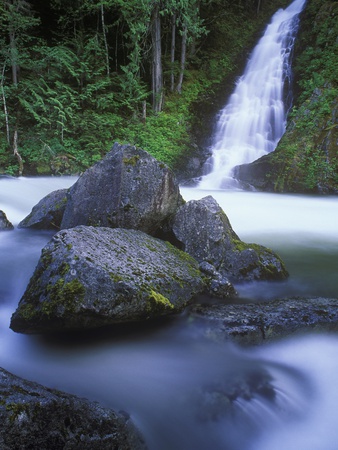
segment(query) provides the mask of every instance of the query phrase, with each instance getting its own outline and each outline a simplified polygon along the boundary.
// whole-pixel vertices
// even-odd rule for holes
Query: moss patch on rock
[[[199,270],[197,261],[189,255],[179,250],[168,243],[152,237],[140,231],[81,226],[57,233],[44,249],[37,267],[11,321],[11,328],[15,331],[34,333],[70,329],[92,328],[119,323],[151,319],[179,312],[199,293],[205,289],[206,285],[205,279]]]

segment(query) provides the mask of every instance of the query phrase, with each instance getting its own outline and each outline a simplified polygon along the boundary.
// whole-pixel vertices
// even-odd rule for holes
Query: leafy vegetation
[[[171,0],[166,2],[145,0],[85,0],[81,1],[57,0],[46,2],[39,0],[4,0],[0,6],[0,97],[2,105],[0,112],[0,172],[11,174],[57,174],[81,172],[107,152],[114,141],[127,142],[140,146],[173,168],[185,157],[191,148],[194,111],[192,107],[199,99],[216,94],[219,84],[237,69],[237,64],[253,43],[269,16],[280,6],[287,6],[288,0],[241,0],[234,2],[227,0]],[[160,43],[155,37],[155,32],[160,33]]]

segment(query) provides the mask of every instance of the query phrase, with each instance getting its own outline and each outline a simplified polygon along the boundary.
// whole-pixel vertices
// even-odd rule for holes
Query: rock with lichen
[[[93,328],[113,324],[140,321],[156,318],[179,312],[199,293],[204,290],[206,281],[199,269],[196,261],[186,253],[179,250],[168,243],[150,236],[140,231],[94,227],[81,226],[58,232],[44,248],[38,264],[26,290],[11,320],[11,327],[14,331],[26,333],[39,333],[64,330]]]
[[[280,257],[271,250],[261,245],[244,243],[233,230],[228,218],[215,199],[211,195],[199,200],[192,200],[179,208],[173,223],[173,231],[177,240],[182,244],[182,249],[192,256],[200,263],[210,263],[220,275],[228,277],[231,282],[249,280],[258,280],[262,279],[269,280],[286,278],[288,274]]]
[[[67,201],[67,193],[68,189],[60,189],[50,193],[40,200],[38,204],[34,206],[30,214],[19,223],[18,228],[48,229],[60,229],[61,222]]]
[[[47,388],[39,384],[22,379],[0,368],[0,448],[4,450],[25,449],[42,449],[57,450],[62,449],[101,450],[109,450],[117,448],[121,450],[145,450],[146,446],[140,433],[126,414],[119,414],[110,409],[102,407],[98,403],[89,401],[69,394]]]
[[[110,152],[101,160],[87,170],[69,190],[67,203],[61,226],[62,229],[74,227],[80,225],[99,226],[115,228],[137,229],[152,235],[156,235],[164,228],[177,209],[183,202],[176,179],[170,169],[164,164],[158,161],[148,153],[134,146],[115,143]]]

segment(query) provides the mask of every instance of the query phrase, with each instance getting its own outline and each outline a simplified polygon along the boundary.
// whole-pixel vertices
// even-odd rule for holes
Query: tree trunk
[[[162,111],[163,97],[163,85],[162,62],[161,39],[161,24],[159,10],[159,5],[155,4],[152,17],[152,47],[153,51],[152,72],[152,82],[153,104],[153,109],[155,113]]]
[[[191,41],[190,46],[189,57],[193,57],[196,53],[196,35],[194,32],[191,37],[190,35]],[[194,23],[199,23],[200,9],[200,1],[196,1],[196,5],[195,10],[192,14],[193,14],[193,19],[192,19]]]
[[[11,31],[9,34],[10,42],[11,59],[12,75],[12,81],[14,85],[18,85],[18,74],[17,55],[17,51],[15,39],[15,33]]]
[[[4,87],[5,67],[6,67],[5,64],[3,66],[1,82],[1,89],[3,102],[6,130],[7,143],[10,144],[10,134],[9,121],[9,117],[8,113],[6,97]]]
[[[110,75],[109,52],[107,39],[106,32],[104,14],[104,7],[102,3],[101,5],[101,17],[103,36],[104,41],[106,56],[106,71],[108,79]]]
[[[171,49],[171,92],[175,91],[174,90],[175,80],[174,68],[175,58],[176,33],[176,14],[173,14],[172,19],[172,30]]]
[[[23,170],[23,162],[21,156],[18,151],[18,142],[17,144],[18,138],[18,134],[17,130],[14,131],[13,146],[13,152],[16,157],[18,161],[19,167],[19,176],[22,176]]]
[[[146,101],[143,101],[142,106],[142,122],[145,123],[146,123],[147,107]]]
[[[261,0],[258,0],[257,9],[257,14],[259,14],[261,5]]]
[[[181,51],[181,64],[179,78],[178,83],[176,89],[178,93],[181,93],[183,80],[185,67],[186,60],[186,56],[187,36],[187,27],[188,26],[184,25],[182,36]]]

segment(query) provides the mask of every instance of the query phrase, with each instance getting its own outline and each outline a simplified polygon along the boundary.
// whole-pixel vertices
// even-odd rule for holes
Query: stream
[[[9,322],[38,260],[42,248],[52,235],[48,232],[16,229],[0,233],[0,366],[15,374],[44,385],[98,401],[103,405],[128,412],[145,437],[150,450],[186,450],[191,448],[201,450],[278,450],[336,450],[338,437],[335,412],[338,399],[338,339],[337,335],[309,334],[255,348],[241,348],[231,343],[219,345],[190,332],[184,314],[160,324],[137,327],[118,332],[113,328],[51,338],[16,334],[9,329]],[[270,299],[288,295],[310,295],[335,296],[338,291],[338,198],[272,194],[231,190],[206,191],[201,189],[181,187],[181,193],[186,200],[212,194],[225,211],[235,231],[243,241],[267,245],[282,256],[290,273],[286,282],[257,282],[236,286],[241,296],[253,301]],[[257,368],[267,370],[271,377],[276,396],[274,403],[259,396],[233,404],[233,414],[201,419],[201,409],[191,394],[206,386],[230,376],[239,379]],[[51,191],[75,183],[75,177],[44,177],[38,178],[0,179],[0,206],[15,226],[27,215],[38,200]]]
[[[53,190],[69,187],[76,181],[76,177],[0,178],[0,207],[15,227],[14,231],[0,232],[0,366],[17,375],[44,385],[94,400],[107,407],[128,412],[143,435],[150,450],[337,450],[338,432],[336,413],[338,401],[338,336],[334,334],[304,334],[259,347],[243,348],[230,342],[216,343],[189,327],[189,317],[184,313],[159,323],[110,328],[48,337],[17,334],[9,329],[10,320],[34,270],[43,248],[53,233],[16,228],[18,224],[38,201]],[[196,187],[180,187],[185,200],[198,199],[210,194],[216,199],[227,215],[234,230],[243,241],[268,246],[282,257],[290,274],[284,282],[254,282],[235,285],[241,299],[253,302],[292,296],[338,297],[338,197],[273,194],[242,191],[232,176],[232,166],[247,162],[273,150],[285,128],[286,110],[283,93],[291,75],[290,66],[292,47],[298,23],[297,18],[306,1],[296,0],[286,9],[277,12],[249,62],[248,68],[228,104],[220,114],[211,159],[207,165],[207,173]],[[259,390],[251,396],[237,397],[226,410],[214,408],[211,404],[222,405],[222,387],[225,380],[235,383],[251,379],[254,373],[256,387],[262,376],[268,374],[273,395],[263,395]],[[271,68],[268,73],[256,74],[262,66]],[[268,92],[254,88],[271,87]],[[254,111],[253,118],[246,113]]]

